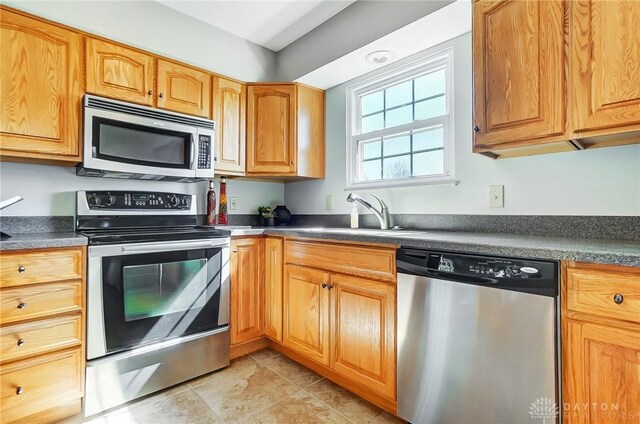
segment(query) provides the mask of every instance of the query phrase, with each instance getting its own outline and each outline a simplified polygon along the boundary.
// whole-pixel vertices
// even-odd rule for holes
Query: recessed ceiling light
[[[381,64],[387,62],[395,57],[394,53],[388,50],[379,50],[368,54],[365,58],[365,61],[372,64]]]

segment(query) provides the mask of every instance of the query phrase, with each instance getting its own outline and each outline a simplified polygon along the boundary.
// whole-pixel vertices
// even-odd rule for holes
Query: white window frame
[[[441,51],[399,66],[394,66],[383,72],[378,72],[374,75],[347,88],[346,103],[347,118],[346,127],[346,190],[369,189],[422,185],[455,183],[454,150],[454,91],[453,87],[454,69],[454,56],[453,47]],[[427,127],[436,125],[443,125],[443,157],[444,165],[442,174],[391,179],[359,181],[358,146],[359,141]],[[361,97],[366,95],[437,70],[445,68],[445,106],[446,114],[440,116],[361,134]]]

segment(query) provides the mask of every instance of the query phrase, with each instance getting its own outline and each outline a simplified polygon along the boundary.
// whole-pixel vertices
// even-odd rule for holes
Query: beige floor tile
[[[261,362],[263,365],[302,388],[306,387],[323,379],[323,377],[284,356],[280,355]]]
[[[353,422],[357,424],[374,422],[377,417],[383,414],[383,410],[373,405],[365,400],[346,390],[328,380],[322,380],[304,389],[313,396],[338,412]]]
[[[297,391],[297,387],[260,364],[256,364],[239,370],[236,372],[224,377],[199,386],[194,389],[218,416],[228,422],[236,421],[271,405]]]
[[[100,417],[96,424],[179,424],[183,423],[196,424],[212,424],[225,422],[218,418],[201,398],[192,390],[190,389],[154,403],[150,403],[137,408],[124,411],[119,411]]]
[[[249,354],[249,355],[258,361],[263,361],[273,357],[276,356],[280,355],[279,353],[270,348],[266,348]]]
[[[189,381],[189,385],[193,388],[206,383],[212,381],[225,377],[247,367],[258,364],[251,356],[246,355],[235,359],[231,361],[229,366],[220,370],[198,377]]]
[[[242,421],[242,424],[295,424],[293,423],[308,424],[330,423],[339,424],[349,424],[349,421],[305,392],[301,390],[271,406],[264,410],[257,413]]]
[[[374,424],[402,424],[406,423],[405,421],[397,417],[386,412],[384,412],[384,413],[375,418],[372,422]]]

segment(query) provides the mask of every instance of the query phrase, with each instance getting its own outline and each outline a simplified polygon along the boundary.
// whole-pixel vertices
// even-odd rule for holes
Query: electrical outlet
[[[329,211],[333,210],[333,196],[331,195],[326,195],[326,210]]]
[[[504,208],[504,185],[489,185],[489,208]]]
[[[237,210],[237,197],[230,197],[229,200],[229,209],[232,210]]]

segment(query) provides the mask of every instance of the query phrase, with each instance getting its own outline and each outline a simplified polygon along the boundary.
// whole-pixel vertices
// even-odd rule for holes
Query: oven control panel
[[[192,195],[176,193],[154,192],[128,191],[86,191],[86,197],[87,203],[90,209],[138,210],[142,209],[147,210],[190,210],[192,201]]]

